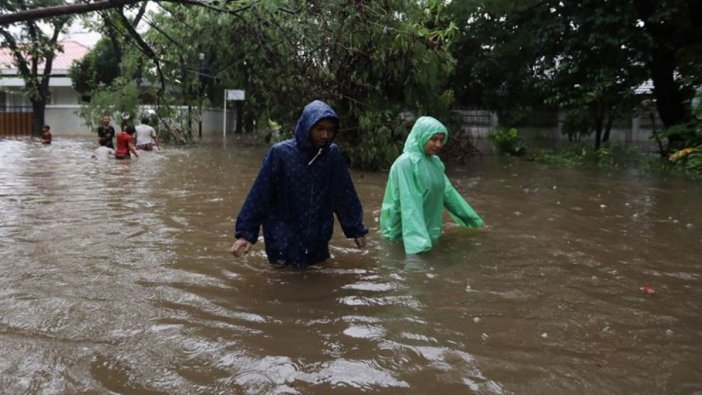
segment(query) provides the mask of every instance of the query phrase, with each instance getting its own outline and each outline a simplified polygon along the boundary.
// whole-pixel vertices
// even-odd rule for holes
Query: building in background
[[[75,113],[80,106],[81,98],[80,94],[74,90],[68,72],[74,61],[80,60],[90,51],[90,47],[72,40],[65,40],[60,42],[63,47],[63,52],[57,53],[52,65],[52,71],[49,83],[50,96],[45,113],[45,122],[50,125],[55,135],[72,135],[85,133],[86,127]],[[24,81],[13,62],[13,57],[9,49],[0,48],[0,135],[31,135],[31,119],[32,107],[24,91],[25,87]]]

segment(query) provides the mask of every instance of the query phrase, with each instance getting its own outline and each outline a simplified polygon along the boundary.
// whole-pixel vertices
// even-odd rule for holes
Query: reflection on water
[[[228,255],[234,220],[261,162],[263,149],[222,142],[150,153],[130,162],[90,161],[91,143],[58,138],[52,146],[0,139],[0,385],[3,393],[133,393],[137,394],[382,392],[389,393],[659,393],[702,392],[702,321],[699,252],[702,245],[700,187],[680,180],[649,179],[558,169],[494,158],[449,168],[450,177],[490,225],[485,231],[463,230],[450,223],[440,245],[427,255],[406,258],[400,246],[378,238],[377,220],[386,174],[354,172],[371,231],[368,249],[359,253],[337,228],[331,250],[333,258],[324,265],[306,270],[270,268],[260,245],[240,261]],[[639,289],[652,286],[654,295]]]

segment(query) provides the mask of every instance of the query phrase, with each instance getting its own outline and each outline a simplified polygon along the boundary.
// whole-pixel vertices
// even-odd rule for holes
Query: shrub
[[[526,150],[523,144],[523,140],[517,128],[495,128],[489,133],[488,137],[495,145],[499,153],[518,156],[524,154]]]

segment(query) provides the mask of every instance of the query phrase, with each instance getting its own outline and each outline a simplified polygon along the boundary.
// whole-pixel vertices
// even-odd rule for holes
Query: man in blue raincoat
[[[333,109],[323,101],[316,100],[306,105],[295,127],[294,138],[273,145],[265,155],[261,169],[236,220],[235,241],[229,251],[237,257],[247,253],[258,238],[259,228],[263,227],[266,254],[270,263],[277,265],[291,265],[303,267],[324,261],[330,257],[328,246],[333,230],[334,215],[335,213],[347,238],[353,238],[358,248],[363,248],[368,230],[363,224],[363,211],[348,170],[339,148],[333,141],[339,127],[339,118]]]

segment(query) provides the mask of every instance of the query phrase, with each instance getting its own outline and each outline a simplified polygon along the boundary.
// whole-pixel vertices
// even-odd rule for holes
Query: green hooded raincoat
[[[429,251],[442,233],[442,216],[444,206],[452,217],[460,226],[476,228],[483,226],[483,220],[461,196],[452,185],[444,172],[445,166],[437,155],[427,155],[424,150],[425,143],[435,134],[444,134],[447,142],[449,135],[444,125],[432,117],[423,116],[416,121],[404,145],[403,154],[398,157],[391,168],[381,209],[380,222],[381,233],[384,237],[396,240],[403,240],[406,254],[414,254]]]

